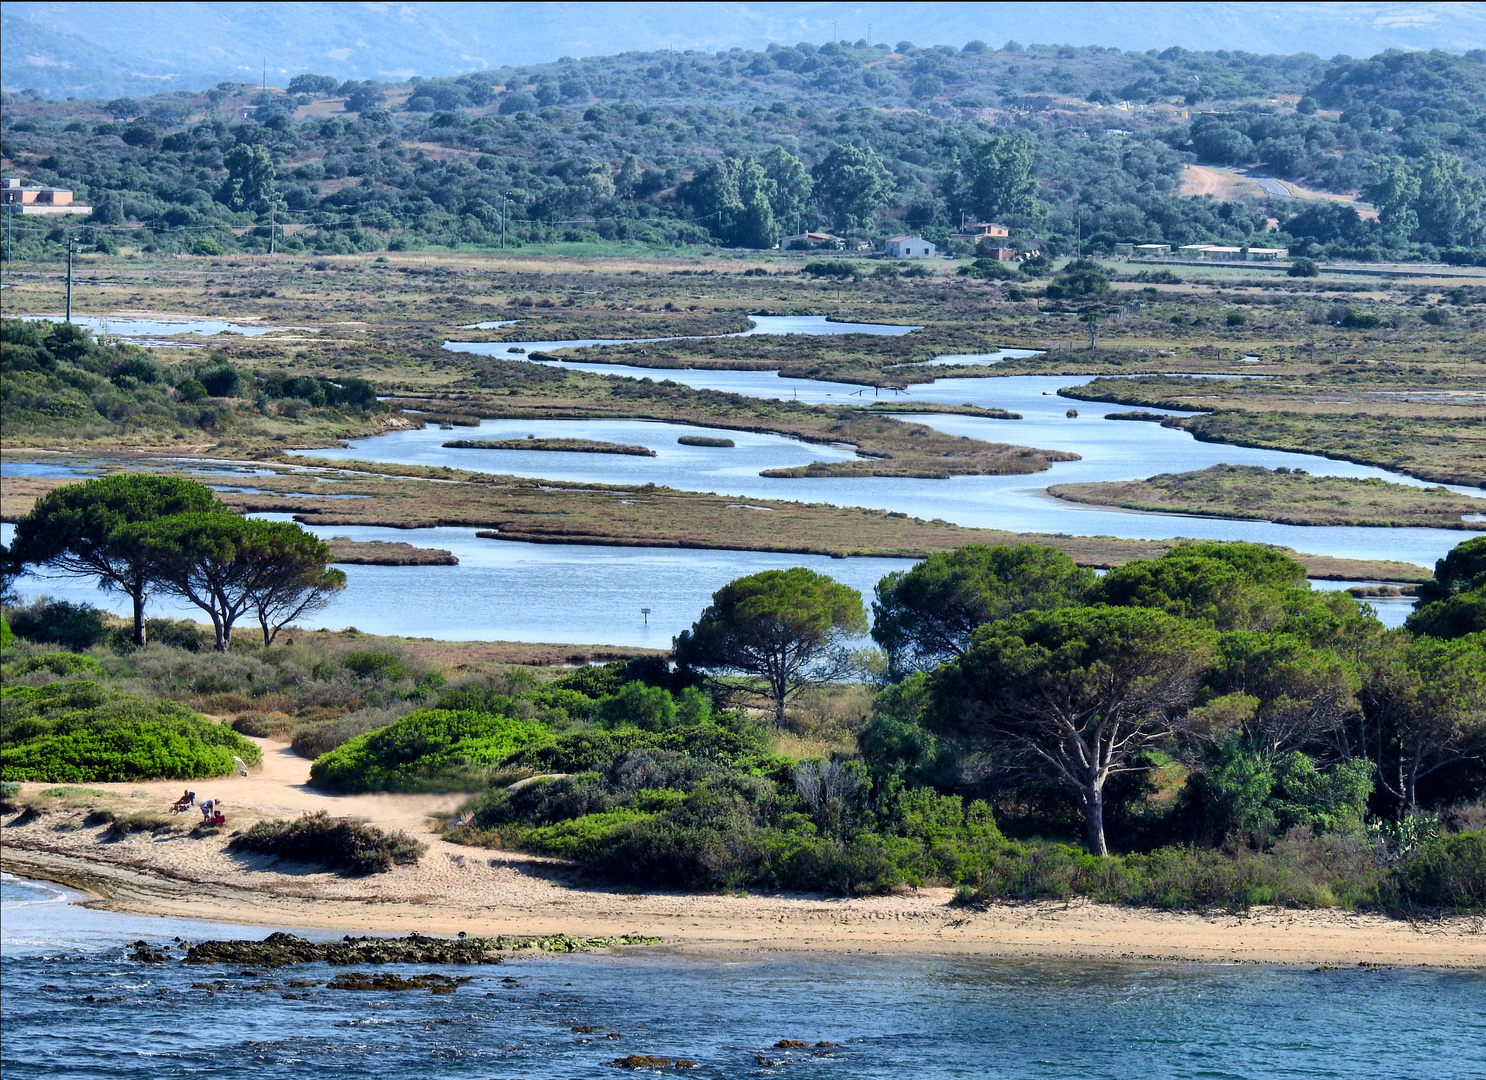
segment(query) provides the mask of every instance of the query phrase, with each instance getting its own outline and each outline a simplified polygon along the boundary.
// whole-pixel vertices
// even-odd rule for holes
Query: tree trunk
[[[218,652],[227,652],[229,638],[222,619],[217,613],[213,612],[211,614],[215,635],[214,650]]]
[[[786,695],[782,693],[776,693],[775,699],[776,711],[776,724],[780,729],[784,729],[788,723],[786,711]]]
[[[142,647],[146,645],[146,635],[145,614],[146,596],[143,588],[137,588],[132,592],[133,610],[133,642],[136,647]]]
[[[1099,856],[1109,855],[1104,832],[1103,817],[1102,788],[1096,786],[1091,788],[1085,793],[1084,804],[1084,812],[1086,823],[1086,836],[1090,853]]]

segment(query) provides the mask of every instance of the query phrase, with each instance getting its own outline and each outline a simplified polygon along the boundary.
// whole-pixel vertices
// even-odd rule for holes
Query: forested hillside
[[[518,244],[567,239],[767,247],[803,227],[871,240],[909,228],[943,241],[963,218],[1003,220],[1043,248],[1106,250],[1116,242],[1247,242],[1279,222],[1263,243],[1298,243],[1312,253],[1364,258],[1421,256],[1486,244],[1486,53],[1390,52],[1369,60],[1170,50],[1146,53],[1096,47],[868,45],[860,41],[709,53],[630,53],[387,85],[303,74],[281,91],[224,84],[212,91],[100,102],[45,102],[26,94],[6,94],[3,112],[4,168],[30,182],[71,186],[94,210],[88,242],[208,253],[267,244],[267,223],[317,226],[277,232],[277,244],[330,252],[450,244]],[[1181,196],[1182,166],[1189,163],[1235,166],[1372,201],[1381,217],[1367,221],[1345,204],[1231,201]],[[24,222],[17,250],[45,243],[48,229]]]

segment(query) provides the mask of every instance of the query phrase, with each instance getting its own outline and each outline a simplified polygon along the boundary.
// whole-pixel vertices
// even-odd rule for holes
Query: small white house
[[[885,255],[896,258],[935,258],[935,245],[920,237],[916,236],[901,235],[888,239],[885,245]]]

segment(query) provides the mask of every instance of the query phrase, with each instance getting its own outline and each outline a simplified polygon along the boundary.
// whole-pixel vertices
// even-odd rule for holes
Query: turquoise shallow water
[[[0,951],[1,1067],[7,1078],[298,1077],[316,1075],[458,1078],[613,1078],[612,1059],[637,1052],[698,1061],[695,1077],[900,1078],[1410,1078],[1449,1080],[1486,1075],[1486,976],[1481,973],[1162,964],[1018,963],[995,959],[798,955],[728,961],[674,956],[658,949],[625,956],[523,957],[492,967],[441,969],[473,978],[454,994],[356,992],[282,986],[290,979],[324,982],[333,970],[320,964],[246,976],[235,966],[138,965],[123,959],[125,942],[234,935],[234,929],[87,912],[48,886],[3,882],[5,944]],[[839,1043],[825,1051],[773,1049],[781,1038]],[[221,979],[226,985],[213,992],[191,987]],[[439,968],[398,968],[405,975]]]

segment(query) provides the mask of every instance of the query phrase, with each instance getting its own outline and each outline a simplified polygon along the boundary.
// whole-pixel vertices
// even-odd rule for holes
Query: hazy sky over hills
[[[270,85],[306,71],[352,78],[402,79],[583,56],[665,48],[710,50],[833,39],[961,45],[976,37],[996,46],[1008,40],[1145,49],[1176,45],[1199,50],[1369,55],[1394,47],[1461,51],[1486,47],[1486,3],[711,3],[65,3],[13,0],[0,10],[0,80],[7,91],[31,87],[51,96],[104,97],[210,86],[221,80],[258,80],[266,57]]]

